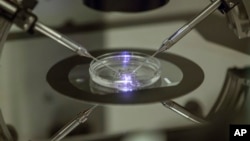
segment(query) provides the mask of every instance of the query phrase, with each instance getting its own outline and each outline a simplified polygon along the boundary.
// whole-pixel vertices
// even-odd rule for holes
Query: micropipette
[[[90,58],[92,58],[93,60],[93,56],[89,54],[86,48],[85,48],[81,45],[70,39],[64,35],[61,34],[57,32],[45,25],[40,22],[36,22],[34,29],[39,32],[47,36],[63,45],[68,48],[77,53],[78,55],[83,56]]]
[[[202,21],[217,9],[221,4],[221,0],[214,0],[216,1],[212,1],[212,3],[207,6],[204,10],[193,19],[187,23],[179,29],[173,34],[168,38],[164,40],[162,44],[158,50],[153,54],[149,57],[153,57],[155,56],[159,53],[163,52],[168,49],[170,48],[187,34],[198,24]],[[134,73],[144,65],[144,64],[148,59],[146,58],[144,62],[133,70],[132,73]]]
[[[35,24],[34,29],[39,32],[47,36],[61,44],[70,49],[79,55],[82,56],[90,58],[98,62],[99,60],[90,54],[85,47],[84,47],[78,43],[74,41],[62,34],[52,29],[38,21]],[[119,72],[113,68],[107,65],[102,62],[101,62],[104,66],[115,72],[117,74],[119,74]]]
[[[169,100],[170,101],[163,101],[162,104],[166,107],[180,115],[190,120],[195,123],[201,124],[203,123],[207,123],[207,121],[195,115],[190,112],[184,107],[183,107],[177,103],[173,101]]]
[[[61,140],[67,135],[74,129],[79,125],[87,121],[88,117],[90,114],[98,105],[94,105],[93,107],[89,108],[89,109],[79,113],[73,120],[66,125],[60,130],[52,137],[51,141],[59,141]]]

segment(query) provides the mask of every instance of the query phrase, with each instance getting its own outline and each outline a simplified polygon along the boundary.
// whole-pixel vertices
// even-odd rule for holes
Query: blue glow
[[[137,88],[137,84],[138,84],[135,78],[135,75],[134,75],[130,73],[124,73],[120,75],[120,79],[117,85],[117,88],[120,90],[125,92],[132,91]]]
[[[120,53],[122,54],[122,58],[123,59],[122,62],[124,65],[129,63],[131,59],[131,54],[128,53],[130,52],[124,51]]]
[[[138,88],[138,84],[139,84],[136,78],[135,74],[133,74],[130,72],[129,71],[129,66],[132,60],[131,61],[132,56],[131,52],[125,51],[121,51],[119,55],[119,59],[122,64],[122,67],[119,71],[120,73],[118,77],[119,77],[117,81],[116,82],[116,88],[121,91],[126,92],[132,91]]]

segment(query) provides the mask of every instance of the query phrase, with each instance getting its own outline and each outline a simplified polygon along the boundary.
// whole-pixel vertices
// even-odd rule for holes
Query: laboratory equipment
[[[202,21],[208,16],[216,10],[217,10],[220,5],[221,5],[221,1],[219,0],[214,0],[216,1],[212,1],[210,5],[209,5],[199,14],[192,20],[190,21],[179,29],[173,34],[168,38],[164,40],[161,46],[160,47],[152,56],[154,56],[161,52],[162,52],[170,48],[171,47],[181,39],[187,34],[198,24]]]
[[[227,14],[228,19],[231,26],[239,38],[249,37],[249,18],[248,16],[250,12],[249,7],[249,2],[246,0],[212,0],[211,4],[206,7],[201,13],[188,23],[182,27],[169,38],[163,41],[163,43],[160,48],[157,52],[163,51],[169,48],[177,42],[189,32],[193,28],[199,23],[203,20],[214,11],[219,8],[222,12]],[[34,14],[30,12],[35,6],[37,2],[36,0],[32,0],[24,1],[22,6],[14,2],[2,0],[0,2],[1,11],[1,15],[9,21],[13,22],[23,30],[31,33],[35,31],[39,32],[49,37],[73,51],[82,56],[93,58],[86,49],[86,48],[72,40],[48,27],[38,21],[38,18]],[[116,7],[114,1],[110,0],[105,0],[98,4],[101,8],[103,6],[108,9],[112,7]],[[91,0],[87,0],[83,2],[92,8],[98,9],[97,5],[97,1]],[[149,5],[153,5],[150,0],[144,1],[127,1],[128,4],[133,4],[135,5],[139,3],[143,3]],[[161,4],[156,4],[155,8],[167,3],[167,0],[157,1]],[[124,9],[118,6],[117,9],[110,11],[118,11]],[[136,10],[141,8],[135,6]],[[144,10],[149,10],[153,8],[147,8]],[[113,6],[105,6],[105,4],[111,5]]]
[[[192,78],[192,83],[186,79],[191,77],[187,72],[194,72],[190,70],[186,70],[180,65],[178,61],[172,61],[175,59],[178,60],[178,57],[167,54],[170,56],[167,60],[181,68],[183,73],[183,78],[180,82],[176,87],[171,87],[172,92],[175,93],[168,96],[159,95],[159,97],[151,99],[150,95],[155,89],[150,90],[150,89],[139,92],[135,92],[134,99],[129,97],[132,95],[122,95],[125,97],[120,98],[116,95],[111,97],[95,95],[88,95],[88,91],[85,95],[79,95],[79,90],[73,90],[74,94],[69,97],[71,97],[85,101],[89,101],[101,103],[111,103],[116,100],[116,104],[134,104],[141,103],[158,102],[164,100],[170,99],[181,96],[193,90],[199,86],[203,79],[203,73],[201,69],[195,63],[191,65],[193,62],[182,58],[181,62],[189,63],[190,67],[195,65],[195,67],[191,69],[197,69],[197,74],[201,77],[196,80]],[[188,33],[194,26],[205,18],[213,11],[218,8],[228,17],[229,23],[239,38],[249,37],[249,1],[245,0],[218,0],[212,2],[204,12],[197,17],[192,21],[183,27],[179,30],[171,37],[164,41],[160,51],[167,49]],[[2,16],[10,21],[7,25],[9,28],[9,23],[13,22],[26,31],[30,32],[37,31],[53,39],[82,56],[88,57],[93,59],[92,53],[91,56],[88,51],[80,45],[71,40],[57,32],[49,28],[40,22],[37,22],[36,17],[29,11],[34,7],[35,3],[29,3],[27,7],[27,5],[21,6],[17,4],[13,3],[9,1],[5,1],[1,0],[0,2],[1,16]],[[77,89],[77,87],[70,83],[66,83],[64,90],[57,90],[63,93],[71,91],[71,88],[67,88],[67,86],[75,88],[72,89]],[[51,85],[56,89],[58,88],[52,85],[57,85],[57,80],[53,78]],[[1,39],[6,37],[6,32],[4,31]],[[66,67],[67,72],[63,74],[67,76],[69,71]],[[159,92],[166,89],[160,88]],[[89,64],[90,60],[85,58]],[[48,79],[52,75],[48,74]],[[71,69],[76,66],[71,66],[70,65]],[[181,87],[182,88],[179,92],[178,89]],[[103,50],[101,53],[105,53]],[[98,52],[96,55],[100,55]],[[172,56],[174,59],[171,59]],[[140,93],[139,95],[135,94]],[[2,41],[0,45],[2,45]],[[50,73],[54,71],[52,70]],[[109,100],[107,99],[112,98]]]
[[[162,53],[157,56],[159,60],[163,61],[161,68],[162,72],[161,73],[160,85],[154,85],[148,89],[146,88],[141,90],[129,91],[122,91],[118,92],[105,89],[97,87],[102,90],[106,90],[96,93],[91,91],[90,84],[91,83],[90,78],[88,71],[89,65],[92,59],[77,56],[73,56],[65,59],[61,61],[56,64],[48,71],[47,76],[47,80],[51,87],[57,91],[61,94],[71,98],[83,101],[92,103],[113,104],[134,104],[153,103],[178,97],[185,95],[200,86],[204,79],[204,73],[200,66],[190,60],[180,56],[168,53]],[[125,51],[120,49],[114,49],[110,50],[100,50],[91,52],[94,56],[99,56],[103,54],[115,52],[120,52]],[[154,52],[153,50],[129,49],[129,51],[134,52],[139,52],[150,55]],[[194,76],[189,74],[196,74]],[[171,80],[173,82],[168,82]]]
[[[225,4],[220,0],[213,0],[210,5],[209,5],[199,14],[193,19],[184,25],[168,38],[164,40],[161,46],[156,51],[156,52],[151,55],[153,57],[162,52],[170,48],[175,44],[187,34],[196,26],[201,22],[208,16],[214,12],[216,10],[222,5]],[[246,37],[250,36],[249,33],[248,29],[245,29],[246,27],[245,28],[240,30],[239,37],[239,38]],[[234,6],[234,5],[239,2],[233,1],[236,3],[231,2],[229,3],[230,7]],[[246,25],[248,24],[249,27],[249,17],[244,23],[244,27]],[[140,69],[142,65],[140,65],[132,72],[135,72]],[[238,25],[239,27],[237,28],[239,28],[243,27],[243,25]],[[228,10],[223,8],[223,12],[225,12],[224,10]],[[243,34],[242,36],[242,32],[245,32],[244,36]],[[243,13],[246,14],[248,13]],[[244,30],[246,31],[241,31]],[[146,58],[145,61],[147,60]],[[244,12],[246,12],[245,10]]]
[[[163,49],[169,48],[164,46],[172,46],[169,44],[173,44],[176,42],[181,38],[187,34],[190,30],[215,10],[218,9],[227,17],[229,26],[240,39],[250,37],[249,32],[249,26],[250,26],[249,22],[250,8],[250,2],[247,0],[210,0],[211,4],[205,8],[203,12],[202,12],[198,15],[192,20],[177,31],[174,35],[167,39],[163,41],[161,48]],[[83,3],[87,6],[96,10],[112,12],[112,11],[119,12],[136,12],[150,10],[156,8],[158,8],[168,3],[170,1],[168,0],[138,0],[132,1],[134,0],[120,0],[119,3],[115,0],[83,0]]]
[[[97,57],[98,61],[93,60],[90,64],[89,72],[91,79],[93,82],[102,86],[111,88],[115,89],[119,91],[131,91],[135,90],[142,89],[151,85],[158,81],[160,77],[160,61],[155,58],[148,59],[145,63],[144,59],[149,57],[149,55],[140,53],[138,52],[122,51],[120,52],[114,52],[102,55]],[[143,63],[142,68],[138,71],[135,74],[133,71],[139,64]],[[118,73],[110,71],[111,70],[104,66],[104,64],[118,71]]]
[[[55,134],[51,139],[51,141],[58,141],[62,139],[74,129],[79,125],[87,121],[88,117],[91,113],[97,106],[98,105],[95,105],[90,108],[81,112],[71,121]]]
[[[37,20],[37,18],[34,14],[29,11],[36,6],[36,1],[32,1],[30,4],[24,3],[25,8],[30,9],[27,10],[19,6],[18,4],[9,2],[3,0],[0,1],[0,5],[3,11],[2,14],[5,18],[16,23],[19,27],[26,31],[31,32],[37,31],[49,37],[68,48],[77,53],[78,55],[88,57],[98,61],[95,57],[90,54],[89,53],[86,48],[63,35],[46,26]],[[249,24],[249,20],[248,16],[249,12],[247,9],[249,3],[243,0],[235,0],[229,1],[213,0],[210,5],[209,5],[199,14],[192,20],[186,24],[178,30],[171,36],[165,40],[163,42],[159,49],[151,55],[153,56],[170,48],[194,28],[194,27],[217,9],[219,8],[222,12],[226,13],[235,7],[240,7],[240,10],[238,10],[238,15],[242,17],[242,11],[245,16],[244,19],[244,23],[238,24],[235,22],[238,26],[235,26],[237,30],[241,30],[239,36],[241,38],[249,36],[248,28]],[[84,1],[85,4],[93,8],[106,11],[127,11],[123,9],[123,6],[130,7],[125,4],[121,4],[122,8],[111,0],[107,0],[102,3],[97,5],[95,1]],[[147,3],[150,1],[138,1],[128,1],[125,3],[129,4],[133,3],[135,5],[139,3]],[[160,3],[156,7],[160,6],[168,2],[166,1],[156,1]],[[116,70],[111,67],[105,65],[106,67],[120,75]],[[132,71],[135,72],[143,66],[140,65]],[[119,9],[113,9],[111,5]],[[241,18],[234,21],[241,21]],[[152,8],[146,8],[147,11]],[[152,4],[146,4],[151,6]],[[101,9],[98,5],[101,5]],[[136,9],[140,9],[138,6]],[[129,11],[135,11],[130,9]],[[244,29],[241,28],[244,27]]]
[[[207,123],[207,121],[203,119],[202,118],[195,115],[191,113],[188,110],[184,109],[186,108],[173,101],[163,101],[162,103],[165,107],[170,109],[180,115],[194,122],[195,123],[199,124],[203,124]]]
[[[90,54],[89,53],[85,47],[74,41],[70,39],[66,36],[52,29],[38,21],[37,22],[37,17],[28,10],[24,9],[23,9],[16,4],[14,3],[10,3],[6,2],[3,0],[0,1],[0,6],[4,7],[3,8],[3,14],[6,14],[5,17],[6,18],[9,20],[14,20],[20,28],[31,33],[35,31],[36,31],[52,39],[66,47],[74,52],[79,55],[82,56],[91,58],[97,61],[98,61],[95,57]],[[35,6],[35,2],[32,3],[27,5],[30,6],[28,9],[32,8]],[[115,72],[115,70],[108,66],[104,65],[106,67]],[[7,14],[4,12],[9,12]],[[12,14],[11,16],[8,14]]]
[[[5,17],[6,19],[16,23],[19,27],[28,32],[32,32],[36,31],[45,35],[51,38],[66,47],[78,54],[78,55],[92,58],[93,60],[93,56],[90,55],[86,49],[86,48],[72,40],[61,34],[57,32],[45,25],[38,21],[36,16],[29,11],[37,4],[34,0],[33,3],[28,3],[27,9],[25,9],[19,5],[13,2],[8,2],[4,0],[1,0],[0,3],[1,11],[1,15]]]

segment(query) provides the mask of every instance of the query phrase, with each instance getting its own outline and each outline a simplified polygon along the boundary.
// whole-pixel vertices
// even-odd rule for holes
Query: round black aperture
[[[89,84],[83,87],[85,88],[80,89],[71,83],[68,76],[72,69],[79,65],[84,65],[86,69],[83,70],[83,75],[88,75],[88,69],[91,59],[83,57],[77,56],[73,56],[65,59],[54,65],[49,71],[47,75],[47,80],[51,87],[60,93],[68,97],[87,102],[106,104],[138,104],[159,102],[171,99],[185,95],[197,88],[201,84],[204,79],[204,74],[202,70],[198,65],[191,61],[187,59],[173,54],[167,53],[162,53],[158,55],[157,54],[157,58],[164,60],[173,64],[180,68],[183,74],[181,82],[176,85],[169,87],[158,87],[147,89],[129,92],[110,93],[107,95],[98,95],[91,92]],[[91,52],[91,54],[95,56],[99,56],[106,53],[112,52],[121,51],[121,49],[114,50],[100,50]],[[147,54],[152,54],[155,52],[152,50],[131,49],[127,51],[132,51],[141,52]],[[87,80],[78,80],[81,81],[90,81],[86,79]]]
[[[139,12],[146,11],[158,8],[168,3],[169,0],[83,0],[83,3],[87,6],[91,8],[96,10],[108,12],[112,11],[127,12]]]

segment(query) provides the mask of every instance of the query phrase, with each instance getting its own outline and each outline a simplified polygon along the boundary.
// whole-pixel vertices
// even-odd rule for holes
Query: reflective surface
[[[93,93],[94,94],[101,94],[116,93],[120,92],[116,89],[109,88],[98,84],[91,80],[88,70],[89,68],[89,64],[82,64],[75,66],[70,72],[68,76],[70,83],[72,84],[79,89],[80,89],[84,91],[89,91]],[[161,87],[169,87],[178,85],[181,81],[183,77],[183,74],[180,68],[172,63],[168,61],[160,59],[157,59],[160,61],[161,67],[160,69],[161,73],[160,79],[159,79],[153,84],[149,86],[143,88],[143,89],[147,89]]]

